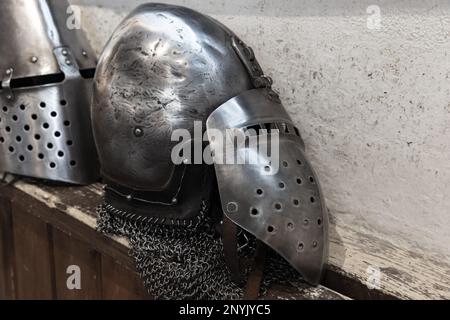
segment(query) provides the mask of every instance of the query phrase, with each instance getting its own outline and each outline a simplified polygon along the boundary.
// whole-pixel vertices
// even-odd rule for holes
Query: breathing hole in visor
[[[255,216],[259,214],[259,213],[258,209],[257,209],[253,207],[250,209],[250,214],[253,216]]]

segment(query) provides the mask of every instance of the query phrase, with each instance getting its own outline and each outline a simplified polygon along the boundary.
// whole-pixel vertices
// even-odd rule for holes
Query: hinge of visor
[[[272,79],[265,75],[260,65],[256,59],[253,51],[251,47],[247,46],[240,40],[233,36],[231,39],[233,49],[235,50],[237,54],[249,73],[251,77],[253,85],[257,88],[271,88],[272,83]]]
[[[13,74],[13,68],[10,68],[5,71],[5,77],[2,79],[1,84],[2,94],[4,94],[7,100],[12,100],[14,99],[14,94],[11,88],[11,81]]]
[[[271,99],[278,101],[279,97],[277,93],[271,89],[273,81],[270,77],[265,75],[260,65],[256,59],[253,51],[251,47],[247,46],[244,42],[232,35],[231,39],[231,43],[233,48],[250,75],[252,83],[255,88],[267,88],[269,91],[269,95]]]
[[[76,60],[72,53],[68,47],[59,47],[54,49],[54,54],[59,65],[61,72],[64,73],[66,79],[75,78],[79,78],[80,76],[79,68]]]

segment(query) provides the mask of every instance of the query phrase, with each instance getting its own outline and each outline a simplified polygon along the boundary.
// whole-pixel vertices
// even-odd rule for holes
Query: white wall
[[[337,224],[348,225],[359,231],[380,237],[415,253],[439,257],[439,261],[450,260],[450,1],[389,0],[381,1],[331,0],[226,1],[175,0],[170,3],[185,5],[211,15],[226,24],[253,47],[264,69],[274,80],[274,87],[280,92],[284,103],[291,113],[304,138],[308,153],[318,173],[332,218]],[[133,7],[145,1],[107,0],[75,0],[71,3],[83,5],[82,27],[86,29],[93,46],[99,52],[115,26]],[[381,10],[381,28],[377,30],[367,28],[368,15],[366,10],[369,5],[378,5]]]

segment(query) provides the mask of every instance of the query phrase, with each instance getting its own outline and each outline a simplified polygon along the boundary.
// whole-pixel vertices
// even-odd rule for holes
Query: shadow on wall
[[[398,15],[404,12],[407,14],[439,14],[439,12],[450,10],[450,1],[446,0],[433,0],[429,1],[417,0],[362,0],[358,1],[352,0],[324,0],[320,1],[314,0],[250,0],[246,1],[238,0],[218,0],[214,1],[194,0],[172,0],[170,1],[155,1],[162,3],[167,3],[189,7],[207,14],[220,15],[243,16],[251,15],[264,16],[344,16],[350,16],[367,15],[366,9],[370,6],[375,5],[379,7],[383,14],[388,15],[394,14]],[[123,12],[144,3],[153,2],[148,0],[70,0],[71,4],[89,6],[93,5]]]

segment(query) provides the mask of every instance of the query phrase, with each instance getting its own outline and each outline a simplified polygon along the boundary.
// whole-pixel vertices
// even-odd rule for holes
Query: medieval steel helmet
[[[272,80],[265,76],[250,47],[246,46],[232,31],[213,19],[187,8],[163,4],[146,4],[137,8],[116,29],[101,55],[95,77],[92,115],[94,134],[106,186],[105,199],[101,212],[123,222],[110,223],[109,233],[114,227],[129,235],[129,226],[146,226],[140,237],[154,228],[175,226],[189,228],[198,224],[207,216],[212,216],[224,238],[228,238],[225,229],[238,229],[236,236],[244,232],[270,247],[285,259],[310,283],[318,284],[327,255],[328,240],[327,235],[328,219],[317,178],[305,156],[304,145],[298,131],[271,86]],[[206,164],[199,164],[182,154],[180,163],[174,163],[173,153],[180,141],[172,141],[173,133],[178,129],[185,129],[194,137],[188,142],[196,141],[197,122],[207,127],[211,151],[214,155],[214,169]],[[234,149],[238,154],[256,157],[259,161],[252,164],[219,163],[217,155],[228,157],[209,130],[224,132],[229,129],[243,132],[247,138]],[[276,138],[279,158],[258,153],[259,149],[270,148],[268,141]],[[139,246],[144,251],[154,244],[156,237]],[[235,256],[224,239],[225,256]],[[254,137],[267,136],[270,140],[258,139],[249,144],[250,136]],[[213,195],[218,183],[220,198]],[[238,247],[239,241],[230,241]],[[150,264],[150,258],[141,264]],[[216,199],[221,205],[213,206]],[[156,260],[168,255],[160,254]]]
[[[67,1],[53,0],[38,0],[34,1],[16,0],[2,0],[0,4],[0,72],[1,89],[0,98],[0,171],[37,178],[80,184],[85,184],[95,181],[98,177],[98,162],[90,124],[89,108],[92,91],[92,79],[96,63],[95,56],[81,30],[69,28],[67,11],[69,7]]]

